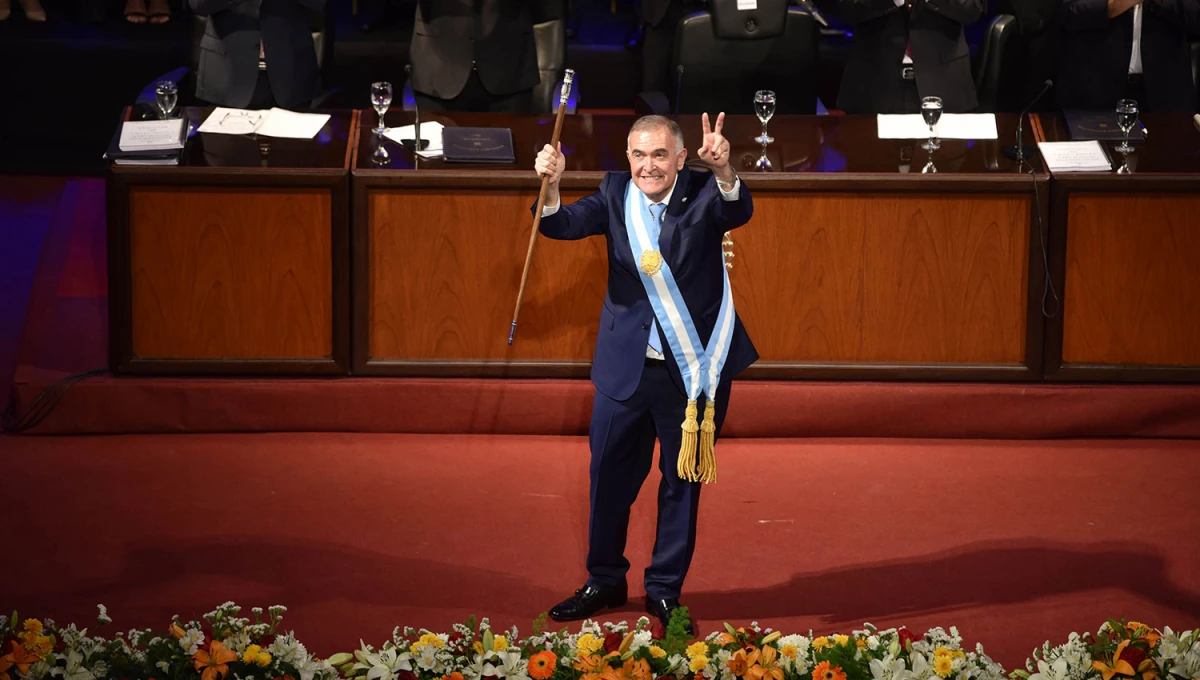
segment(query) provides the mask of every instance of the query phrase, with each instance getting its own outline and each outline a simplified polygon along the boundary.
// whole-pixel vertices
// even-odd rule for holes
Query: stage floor
[[[151,626],[161,630],[173,614],[195,618],[226,600],[249,606],[287,605],[286,625],[319,656],[388,639],[395,624],[444,630],[474,614],[529,634],[532,620],[583,583],[586,545],[588,454],[585,438],[336,434],[3,437],[5,505],[19,538],[0,572],[0,609],[93,627],[96,603],[106,604],[117,629]],[[1200,467],[1197,442],[1159,441],[992,442],[913,440],[732,440],[718,444],[719,480],[702,493],[698,546],[682,602],[692,608],[704,634],[727,622],[820,634],[874,626],[957,627],[971,648],[977,641],[1010,671],[1047,638],[1061,644],[1069,633],[1095,630],[1110,616],[1178,629],[1200,627],[1200,498],[1194,493]],[[641,580],[653,541],[655,470],[635,505],[628,542],[630,603],[603,620],[634,620],[643,611]]]

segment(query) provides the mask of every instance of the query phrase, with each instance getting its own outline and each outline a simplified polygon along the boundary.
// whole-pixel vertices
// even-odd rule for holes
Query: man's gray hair
[[[631,138],[634,133],[653,130],[657,130],[665,128],[675,140],[676,145],[675,154],[684,149],[684,140],[682,131],[677,122],[670,118],[660,115],[647,115],[637,119],[630,128],[629,135]]]

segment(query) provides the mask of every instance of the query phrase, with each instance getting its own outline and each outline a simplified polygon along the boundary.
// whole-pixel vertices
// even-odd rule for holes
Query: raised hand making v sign
[[[698,152],[699,157],[710,169],[720,185],[728,191],[734,183],[734,173],[729,163],[729,156],[730,146],[728,140],[722,135],[725,114],[721,111],[718,115],[714,126],[710,126],[710,121],[707,113],[702,114],[703,143]]]

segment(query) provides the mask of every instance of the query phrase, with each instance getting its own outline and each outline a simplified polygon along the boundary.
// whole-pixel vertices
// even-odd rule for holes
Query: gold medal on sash
[[[641,254],[640,261],[640,269],[648,276],[655,276],[661,269],[663,262],[661,254],[656,250],[646,250]]]

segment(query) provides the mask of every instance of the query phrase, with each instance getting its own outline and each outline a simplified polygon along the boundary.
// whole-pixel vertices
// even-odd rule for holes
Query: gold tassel
[[[685,420],[682,424],[682,441],[677,464],[677,473],[682,480],[695,482],[699,479],[696,473],[697,432],[699,428],[697,421],[697,399],[689,399],[685,414]]]
[[[712,483],[716,481],[715,438],[715,406],[712,399],[707,399],[703,422],[700,427],[701,432],[699,444],[699,480],[707,483]]]

